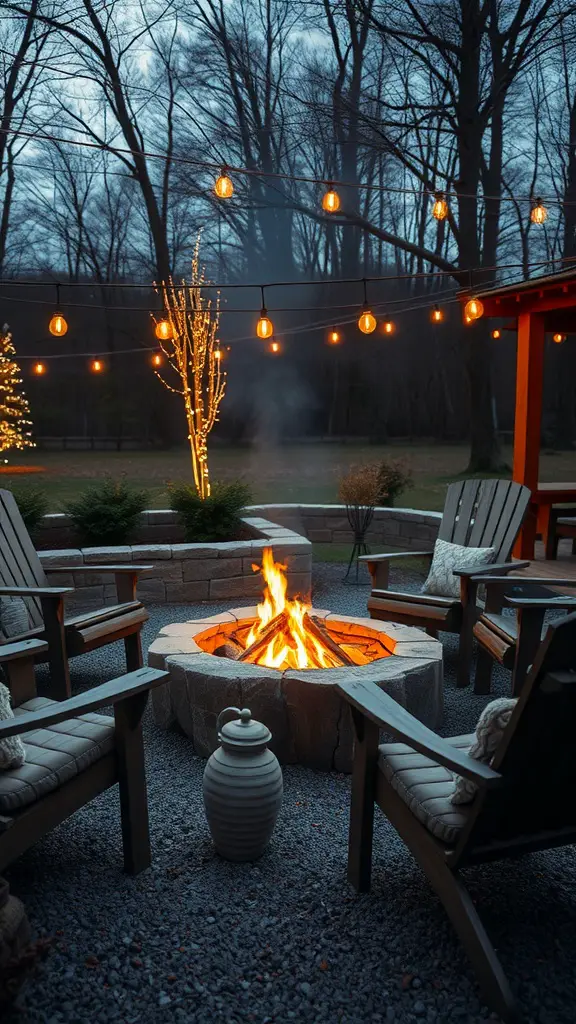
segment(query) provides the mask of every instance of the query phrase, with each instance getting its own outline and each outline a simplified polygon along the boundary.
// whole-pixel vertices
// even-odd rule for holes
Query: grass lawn
[[[338,500],[338,476],[347,465],[393,457],[404,457],[412,469],[414,487],[403,495],[397,503],[410,507],[433,510],[442,509],[446,485],[464,472],[468,456],[467,446],[411,445],[370,446],[362,445],[302,444],[268,449],[213,446],[210,457],[212,480],[228,480],[241,477],[252,487],[255,502],[333,502]],[[149,490],[149,507],[161,508],[169,506],[167,486],[171,481],[192,480],[188,452],[182,449],[158,452],[49,452],[15,453],[11,458],[15,466],[41,467],[42,472],[28,474],[10,473],[10,465],[4,467],[0,479],[0,486],[33,484],[46,490],[52,511],[61,511],[62,503],[107,474],[117,477],[124,475],[131,484]],[[541,480],[567,481],[576,479],[576,452],[542,453],[540,463]],[[507,462],[511,462],[511,450],[504,453]]]

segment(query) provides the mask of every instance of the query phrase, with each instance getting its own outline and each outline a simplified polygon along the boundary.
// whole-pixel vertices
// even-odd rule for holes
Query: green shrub
[[[379,490],[377,502],[379,506],[394,506],[398,497],[406,490],[413,486],[412,472],[406,462],[401,459],[385,459],[379,464],[378,473],[378,480]]]
[[[79,498],[66,504],[64,509],[72,521],[76,533],[81,544],[86,546],[117,545],[129,543],[133,536],[139,516],[146,507],[148,495],[146,491],[133,489],[124,480],[116,481],[108,477],[104,482],[91,487],[82,493]]]
[[[30,535],[34,537],[43,518],[47,513],[49,505],[48,499],[45,491],[41,488],[33,486],[22,485],[9,488],[16,501],[23,520]]]
[[[241,514],[245,506],[251,502],[250,488],[239,480],[228,484],[213,484],[211,495],[202,501],[192,485],[180,484],[170,486],[171,506],[184,528],[186,541],[190,543],[199,542],[214,542],[232,540],[238,537],[241,527]]]

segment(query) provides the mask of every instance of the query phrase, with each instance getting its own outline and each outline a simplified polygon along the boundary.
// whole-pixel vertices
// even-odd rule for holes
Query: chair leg
[[[518,636],[512,680],[512,695],[516,697],[519,695],[530,666],[533,662],[541,642],[541,636],[545,613],[545,609],[529,609],[523,608],[518,610]]]
[[[450,919],[470,959],[477,976],[486,1001],[502,1018],[508,1024],[520,1024],[522,1018],[504,972],[471,898],[463,883],[445,864],[436,863],[433,871],[427,872],[429,880],[439,896]]]
[[[352,780],[349,831],[348,866],[348,880],[358,892],[370,891],[371,873],[375,788],[377,768],[379,731],[379,727],[352,708],[352,714],[356,735]]]
[[[426,634],[431,637],[435,639],[439,638],[438,637],[438,630],[432,627],[426,627]]]
[[[134,875],[149,867],[151,862],[147,797],[142,726],[141,722],[148,694],[148,690],[115,704],[115,738],[118,763],[120,804],[124,857],[124,867],[127,873]]]
[[[460,688],[468,686],[470,682],[473,647],[473,635],[472,631],[473,623],[468,623],[465,615],[459,637],[459,645],[457,665],[457,671],[456,686]]]
[[[126,636],[124,640],[126,663],[127,672],[135,671],[143,666],[143,656],[141,638],[141,632],[139,628],[136,633]]]
[[[491,690],[492,656],[486,650],[478,645],[478,651],[474,683],[474,690],[475,694],[489,694]]]
[[[50,696],[58,700],[64,700],[71,696],[71,685],[66,647],[66,642],[64,622],[64,606],[62,598],[58,601],[42,599],[42,610],[44,622],[44,638],[49,646],[48,658],[50,677]]]

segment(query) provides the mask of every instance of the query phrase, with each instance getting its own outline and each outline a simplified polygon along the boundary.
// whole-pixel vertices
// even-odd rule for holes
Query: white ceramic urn
[[[203,796],[208,823],[218,854],[231,861],[252,861],[261,856],[268,845],[282,802],[283,790],[282,772],[277,757],[266,747],[272,735],[266,726],[252,719],[250,710],[231,707],[220,712],[216,726],[220,743],[207,762],[203,780]],[[223,724],[224,717],[234,714],[234,719]]]

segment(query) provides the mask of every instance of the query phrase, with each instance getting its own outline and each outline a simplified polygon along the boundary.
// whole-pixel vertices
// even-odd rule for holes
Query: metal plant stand
[[[365,537],[374,515],[374,507],[362,505],[347,505],[346,508],[348,520],[353,531],[354,537],[354,542],[344,581],[346,583],[359,584],[359,557],[370,553]],[[355,575],[352,571],[355,562]],[[351,573],[355,578],[351,578]]]

